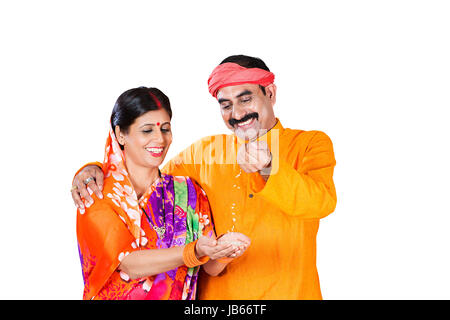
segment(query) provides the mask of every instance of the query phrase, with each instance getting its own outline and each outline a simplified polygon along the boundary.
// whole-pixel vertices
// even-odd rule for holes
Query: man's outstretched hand
[[[104,174],[100,167],[96,165],[88,165],[79,172],[75,177],[73,181],[71,194],[74,202],[77,208],[84,211],[85,205],[88,207],[92,205],[94,201],[87,189],[88,186],[92,192],[96,194],[98,198],[103,199],[103,194],[102,196]],[[88,181],[87,185],[84,181]]]

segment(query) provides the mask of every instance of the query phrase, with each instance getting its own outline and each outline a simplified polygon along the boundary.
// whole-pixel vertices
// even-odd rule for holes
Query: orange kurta
[[[236,151],[243,142],[234,135],[220,135],[203,138],[186,149],[168,163],[163,170],[168,174],[189,176],[198,182],[206,192],[209,199],[217,235],[232,230],[243,233],[251,238],[252,242],[248,250],[240,257],[231,262],[223,273],[215,278],[203,273],[199,276],[198,299],[322,299],[316,265],[316,236],[319,225],[319,220],[334,211],[336,203],[336,193],[332,177],[335,164],[334,154],[331,139],[322,132],[285,129],[279,121],[263,138],[267,140],[272,152],[273,173],[266,182],[257,173],[249,174],[242,171],[236,161]]]

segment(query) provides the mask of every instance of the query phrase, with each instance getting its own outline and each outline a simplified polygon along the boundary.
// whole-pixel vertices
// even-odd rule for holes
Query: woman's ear
[[[115,127],[115,135],[117,140],[119,144],[123,146],[125,144],[125,140],[123,132],[121,131],[119,126],[117,124]]]

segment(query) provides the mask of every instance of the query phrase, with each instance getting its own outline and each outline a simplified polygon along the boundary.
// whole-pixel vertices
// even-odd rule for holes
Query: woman
[[[77,215],[77,237],[85,287],[83,299],[195,299],[197,276],[201,265],[209,275],[218,275],[230,260],[241,255],[250,243],[248,238],[240,234],[236,243],[236,234],[227,234],[216,240],[207,197],[199,185],[188,177],[178,177],[161,174],[158,167],[162,164],[172,140],[170,119],[172,115],[169,99],[159,89],[141,87],[126,91],[118,98],[111,116],[111,129],[107,140],[103,168],[105,176],[103,199],[96,199],[93,205]]]

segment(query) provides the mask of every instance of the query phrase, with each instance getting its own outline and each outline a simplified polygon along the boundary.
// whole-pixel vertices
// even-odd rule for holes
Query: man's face
[[[253,140],[272,128],[276,123],[276,119],[273,110],[273,106],[275,102],[276,94],[276,86],[272,84],[266,87],[266,94],[263,93],[261,88],[256,84],[243,84],[241,85],[231,86],[225,87],[219,90],[217,95],[217,99],[219,103],[222,117],[227,127],[231,130],[239,137],[245,140]]]

